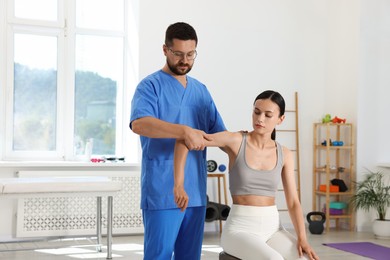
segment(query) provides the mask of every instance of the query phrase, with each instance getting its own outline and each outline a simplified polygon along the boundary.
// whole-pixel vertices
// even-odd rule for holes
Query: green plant
[[[356,192],[351,198],[350,202],[352,206],[355,210],[361,209],[365,211],[372,209],[376,210],[379,220],[385,220],[385,217],[387,209],[390,205],[390,185],[385,184],[384,176],[382,172],[375,172],[369,171],[365,176],[363,180],[355,183],[356,185]]]

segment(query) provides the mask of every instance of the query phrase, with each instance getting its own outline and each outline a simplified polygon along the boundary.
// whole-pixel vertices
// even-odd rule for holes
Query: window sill
[[[140,169],[140,164],[121,162],[111,162],[97,163],[78,161],[0,161],[0,168],[6,168],[15,167],[20,168],[27,167],[31,168],[36,167],[42,168],[43,167],[61,167],[68,168],[66,167],[99,168],[129,168],[133,169],[135,168]]]

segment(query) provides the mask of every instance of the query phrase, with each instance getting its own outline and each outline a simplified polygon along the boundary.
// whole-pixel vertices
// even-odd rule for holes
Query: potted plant
[[[387,210],[390,206],[390,184],[386,181],[382,172],[374,172],[370,171],[365,175],[363,180],[355,183],[356,193],[350,198],[350,203],[355,210],[361,209],[365,211],[375,210],[378,218],[374,221],[373,225],[373,229],[374,235],[380,238],[390,238],[390,219],[385,219]]]

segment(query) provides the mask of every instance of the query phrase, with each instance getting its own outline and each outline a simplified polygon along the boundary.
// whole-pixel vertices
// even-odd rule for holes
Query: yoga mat
[[[371,258],[377,260],[389,260],[390,258],[390,247],[387,247],[379,245],[369,242],[355,242],[351,243],[326,243],[322,244],[324,245],[344,251],[345,251],[356,254],[362,256]]]

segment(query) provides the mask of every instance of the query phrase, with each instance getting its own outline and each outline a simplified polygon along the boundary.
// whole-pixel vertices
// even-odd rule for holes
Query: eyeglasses
[[[176,59],[184,59],[185,56],[188,60],[194,60],[197,56],[197,52],[196,50],[186,53],[181,52],[177,51],[174,51],[170,48],[167,49],[173,54]]]

